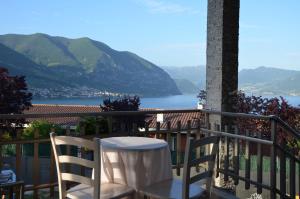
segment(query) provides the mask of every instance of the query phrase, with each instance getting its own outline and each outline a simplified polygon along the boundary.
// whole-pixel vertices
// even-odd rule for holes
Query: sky
[[[16,33],[21,34],[44,33],[55,36],[62,36],[72,38],[88,37],[105,43],[114,49],[122,51],[130,51],[160,66],[185,66],[206,65],[206,34],[207,0],[76,0],[51,0],[47,1],[35,0],[2,0],[0,4],[1,11],[0,16],[0,34]],[[266,66],[300,70],[300,0],[241,0],[240,17],[239,64],[239,68],[254,68],[260,66]]]

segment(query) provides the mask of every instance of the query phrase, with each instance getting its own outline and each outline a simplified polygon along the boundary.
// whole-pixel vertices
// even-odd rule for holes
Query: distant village
[[[58,88],[30,88],[29,90],[32,94],[34,98],[38,99],[49,98],[82,98],[105,97],[109,96],[113,97],[117,97],[125,95],[122,93],[114,93],[106,91],[102,91],[97,89],[85,87],[78,87],[74,88],[70,87],[60,87]]]

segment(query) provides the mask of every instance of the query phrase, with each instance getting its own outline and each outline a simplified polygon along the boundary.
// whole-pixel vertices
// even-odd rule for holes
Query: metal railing
[[[62,113],[40,114],[0,115],[1,120],[8,119],[42,119],[53,118],[98,117],[135,116],[147,116],[144,126],[140,128],[133,122],[132,129],[125,135],[148,136],[164,139],[169,143],[170,148],[173,153],[173,168],[176,169],[176,174],[180,175],[183,160],[183,156],[185,145],[185,140],[189,137],[194,137],[200,140],[202,136],[208,136],[212,134],[217,134],[221,136],[220,149],[217,159],[217,177],[221,177],[225,183],[232,181],[236,187],[240,180],[245,182],[245,190],[249,189],[252,184],[257,187],[257,193],[261,193],[264,189],[269,191],[271,199],[279,196],[282,198],[295,198],[297,192],[300,196],[300,161],[298,156],[287,150],[286,146],[282,146],[278,141],[278,129],[283,129],[286,134],[294,139],[300,139],[300,134],[279,118],[272,116],[263,116],[240,113],[231,113],[206,110],[188,109],[183,110],[160,110],[138,111],[123,111],[88,113]],[[0,165],[5,158],[1,149],[6,145],[13,145],[15,149],[15,170],[17,177],[22,178],[23,158],[22,149],[25,144],[29,144],[33,145],[32,169],[36,172],[32,172],[32,185],[25,185],[25,191],[34,190],[34,198],[38,198],[40,189],[49,189],[52,197],[54,193],[54,187],[57,186],[55,174],[55,164],[52,150],[51,149],[49,160],[48,183],[40,183],[40,176],[46,174],[40,173],[41,165],[41,159],[39,152],[41,145],[51,141],[47,138],[40,138],[38,130],[34,134],[34,138],[29,140],[21,139],[22,128],[15,131],[16,137],[12,140],[0,140]],[[240,129],[238,125],[234,122],[237,118],[248,120],[259,120],[269,123],[270,127],[270,136],[266,137],[256,132],[252,132],[246,129]],[[119,129],[119,132],[113,132],[110,134],[101,134],[96,125],[95,135],[85,136],[85,129],[81,128],[80,133],[75,135],[88,138],[94,136],[102,137],[122,135],[123,129]],[[210,123],[209,119],[210,115],[217,115],[232,119],[230,124],[220,124]],[[265,183],[263,168],[264,164],[263,157],[269,157],[270,161],[269,177],[269,183]],[[255,153],[257,162],[256,173],[256,179],[251,179],[251,156]],[[156,121],[156,114],[161,114],[168,115],[163,123]],[[70,126],[66,126],[64,134],[69,135],[73,135]],[[245,158],[245,169],[241,168],[242,153]],[[286,162],[287,159],[289,166],[288,179],[288,183],[286,180],[287,173]],[[202,151],[197,151],[195,155],[201,155]],[[289,190],[286,189],[287,183],[289,184]],[[298,164],[298,174],[295,170]],[[84,156],[85,150],[80,151]],[[279,183],[276,177],[279,174]],[[86,172],[82,168],[80,172]],[[194,115],[189,117],[189,113]],[[66,150],[70,153],[70,148]],[[279,164],[279,173],[277,170]],[[269,154],[265,153],[269,150]]]

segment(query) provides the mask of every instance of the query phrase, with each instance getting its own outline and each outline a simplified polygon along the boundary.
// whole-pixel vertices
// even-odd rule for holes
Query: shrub
[[[29,124],[29,126],[23,130],[22,137],[22,138],[27,139],[33,139],[34,137],[34,132],[37,131],[39,132],[39,138],[49,138],[49,135],[52,129],[54,129],[56,133],[56,134],[61,135],[63,134],[63,130],[60,126],[53,124],[49,123],[48,121],[42,120],[36,120]]]
[[[99,133],[108,133],[108,123],[107,119],[100,117],[102,118],[90,117],[84,117],[76,127],[76,132],[81,132],[81,128],[84,128],[85,132],[85,135],[94,135],[96,132],[96,128],[99,128]]]
[[[117,99],[111,100],[110,98],[103,100],[103,106],[101,103],[100,107],[104,112],[111,111],[137,111],[139,110],[140,102],[140,98],[137,96],[124,96],[122,97]],[[112,131],[120,131],[120,130],[124,131],[129,132],[133,129],[133,125],[134,123],[139,127],[143,127],[145,126],[145,122],[146,116],[142,115],[133,116],[124,115],[126,116],[121,116],[107,117],[108,122],[110,123],[109,127],[111,132]],[[123,124],[124,126],[121,125]]]

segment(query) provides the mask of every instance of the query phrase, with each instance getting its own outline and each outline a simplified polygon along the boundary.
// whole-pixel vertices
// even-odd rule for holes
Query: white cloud
[[[196,14],[200,11],[187,6],[175,3],[169,1],[157,0],[138,0],[136,1],[144,5],[150,11],[148,12],[154,13],[173,14],[183,13]]]

